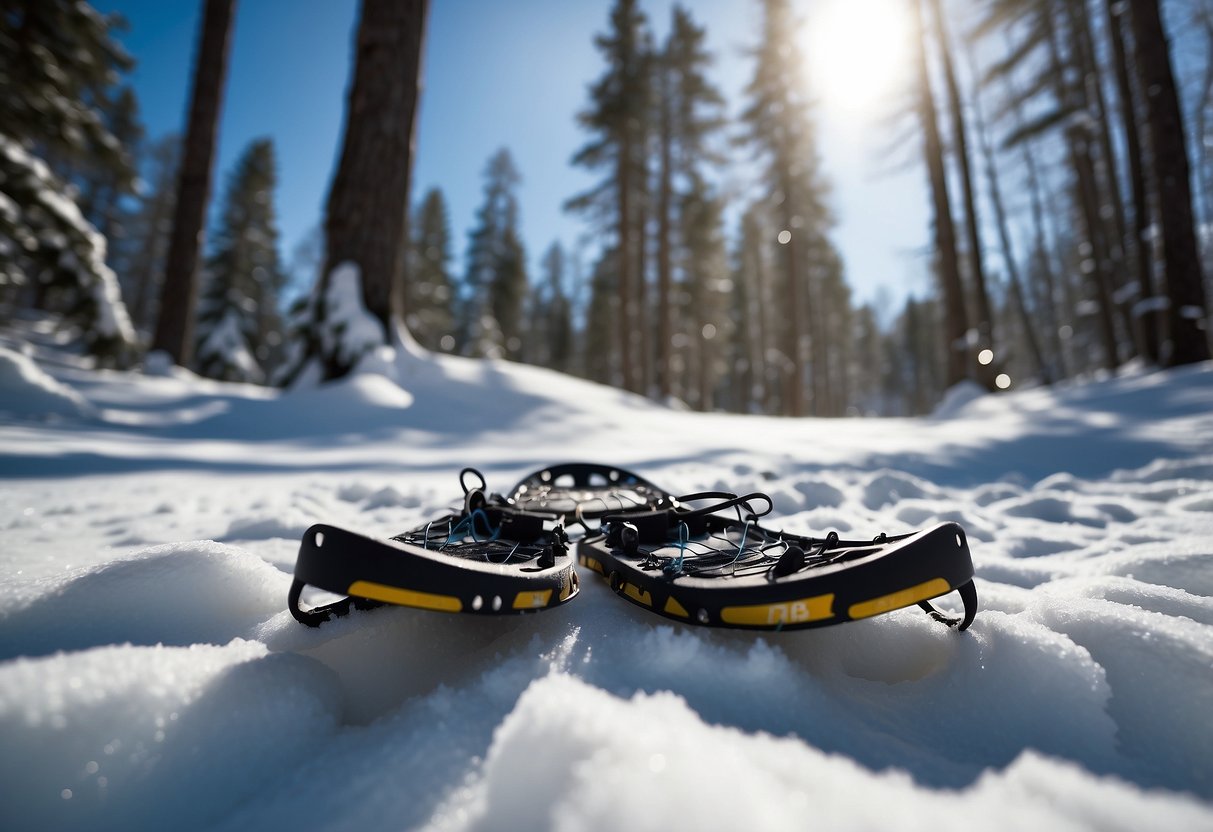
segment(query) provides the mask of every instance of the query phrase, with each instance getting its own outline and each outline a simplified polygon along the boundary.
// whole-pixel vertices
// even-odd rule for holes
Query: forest
[[[833,183],[819,145],[812,83],[806,81],[802,10],[790,0],[752,0],[754,28],[742,101],[725,100],[694,4],[674,5],[662,38],[639,0],[604,2],[599,29],[585,38],[600,67],[575,118],[585,142],[567,163],[596,177],[591,189],[567,194],[563,209],[584,224],[586,245],[527,252],[517,207],[521,175],[508,147],[466,164],[483,167],[483,192],[474,217],[453,218],[441,187],[413,194],[411,176],[429,9],[428,0],[360,0],[343,134],[324,209],[306,246],[282,253],[275,209],[278,169],[272,140],[253,140],[231,170],[215,171],[215,147],[228,72],[236,0],[203,0],[186,123],[179,134],[148,135],[129,76],[135,63],[120,43],[128,23],[75,0],[5,0],[0,18],[0,320],[47,314],[102,367],[155,369],[175,365],[218,380],[288,386],[339,379],[377,347],[414,342],[431,351],[542,366],[692,409],[795,416],[882,416],[930,413],[950,388],[967,383],[989,391],[1062,382],[1130,368],[1166,368],[1208,360],[1213,240],[1213,1],[1201,0],[906,0],[914,47],[904,92],[886,115],[891,136],[911,148],[930,225],[932,292],[891,309],[856,300],[834,240]],[[725,170],[741,170],[753,179],[743,196],[722,185]],[[468,222],[462,263],[455,257],[460,220]]]

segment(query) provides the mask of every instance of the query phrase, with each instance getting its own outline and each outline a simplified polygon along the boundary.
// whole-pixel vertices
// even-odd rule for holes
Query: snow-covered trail
[[[681,413],[534,368],[411,356],[327,389],[287,393],[173,377],[95,372],[44,348],[25,372],[0,372],[0,823],[5,828],[184,829],[302,826],[321,829],[702,828],[933,828],[959,815],[988,828],[1213,829],[1213,510],[1213,366],[977,400],[945,418],[898,420],[781,420]],[[540,615],[492,620],[386,607],[308,630],[292,621],[284,606],[299,534],[319,520],[386,535],[437,514],[459,493],[455,473],[475,464],[500,491],[537,467],[570,459],[600,460],[633,468],[673,491],[765,489],[789,531],[894,532],[952,519],[969,530],[982,609],[968,634],[950,632],[913,609],[826,630],[764,635],[694,629],[651,616],[588,578],[574,603]],[[26,360],[0,351],[0,370]]]

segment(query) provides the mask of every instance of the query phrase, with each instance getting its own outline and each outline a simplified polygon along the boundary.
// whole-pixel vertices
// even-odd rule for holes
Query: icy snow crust
[[[88,370],[64,360],[39,362],[61,400],[85,403],[90,419],[46,421],[0,414],[0,829],[699,829],[936,829],[959,822],[985,829],[1213,829],[1213,365],[966,401],[930,419],[801,421],[683,413],[535,368],[424,355],[412,346],[363,361],[373,369],[331,386],[281,394],[249,386]],[[759,635],[676,626],[619,599],[590,575],[574,603],[540,615],[491,619],[385,607],[306,630],[284,610],[299,534],[321,519],[386,536],[438,514],[458,495],[457,469],[476,464],[499,491],[545,463],[597,459],[633,468],[672,490],[768,490],[788,530],[871,535],[955,519],[969,530],[982,609],[968,634],[949,632],[914,608],[822,631]],[[0,376],[0,397],[33,389],[25,369]]]

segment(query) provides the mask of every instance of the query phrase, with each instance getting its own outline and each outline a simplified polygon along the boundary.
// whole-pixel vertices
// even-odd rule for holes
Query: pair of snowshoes
[[[303,537],[287,604],[294,618],[311,627],[354,610],[392,604],[449,612],[491,615],[524,613],[553,608],[574,599],[580,588],[574,561],[605,578],[618,595],[654,613],[688,624],[741,629],[786,630],[825,626],[869,617],[916,604],[940,623],[965,631],[978,611],[971,557],[964,529],[952,522],[914,533],[846,541],[833,532],[819,538],[786,533],[759,523],[774,507],[768,495],[704,492],[675,497],[636,474],[615,467],[572,463],[545,469],[526,477],[506,496],[488,492],[484,476],[469,467],[459,474],[464,496],[461,508],[389,540],[372,539],[331,525],[313,525]],[[299,606],[306,585],[348,597],[310,610]],[[965,614],[959,618],[943,614],[929,602],[954,590],[960,594]]]

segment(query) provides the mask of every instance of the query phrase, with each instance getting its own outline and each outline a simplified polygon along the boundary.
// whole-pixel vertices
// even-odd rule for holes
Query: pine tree
[[[262,382],[279,358],[283,327],[278,308],[279,293],[286,282],[278,251],[278,233],[273,202],[276,179],[273,145],[269,139],[253,140],[237,163],[229,181],[221,215],[204,273],[204,286],[198,309],[198,339],[195,363],[200,374],[221,380]]]
[[[61,310],[82,327],[87,348],[108,360],[121,360],[135,340],[114,274],[106,264],[106,240],[82,214],[68,183],[87,170],[107,170],[116,188],[129,189],[135,177],[130,159],[108,128],[100,108],[123,71],[130,69],[131,60],[111,36],[122,20],[100,14],[86,3],[69,0],[42,0],[8,6],[0,16],[0,300],[14,302],[22,291],[30,291],[36,304]]]
[[[639,301],[644,284],[643,273],[637,275],[635,265],[643,259],[643,232],[638,233],[637,202],[647,174],[646,141],[650,111],[652,57],[645,48],[648,39],[646,19],[635,0],[617,0],[610,13],[609,31],[594,40],[608,67],[590,89],[591,105],[577,116],[580,124],[592,133],[592,139],[575,154],[572,163],[594,170],[607,170],[607,177],[591,190],[568,201],[567,207],[596,219],[609,220],[615,233],[611,248],[617,261],[613,269],[619,304],[615,321],[621,386],[640,393],[642,376],[637,365]]]
[[[718,378],[718,365],[727,333],[727,316],[724,306],[726,296],[721,292],[727,278],[727,261],[721,225],[723,205],[711,192],[706,182],[697,176],[692,178],[680,200],[680,236],[684,244],[680,265],[680,287],[685,305],[678,316],[683,324],[685,349],[682,364],[686,371],[683,389],[689,402],[701,410],[712,410],[715,404],[714,392]]]
[[[657,211],[658,316],[656,346],[658,392],[663,399],[671,394],[672,371],[673,305],[671,301],[674,259],[678,256],[675,234],[677,216],[683,209],[684,195],[679,193],[678,182],[686,188],[702,184],[702,169],[704,162],[718,162],[719,158],[708,149],[709,140],[723,125],[723,97],[705,76],[711,57],[704,47],[706,31],[694,23],[688,11],[676,4],[672,10],[671,29],[658,63],[659,137],[660,156]]]
[[[170,134],[150,143],[144,155],[142,178],[146,185],[132,208],[124,213],[121,222],[124,232],[123,237],[114,241],[113,261],[115,270],[122,280],[124,295],[129,298],[132,321],[140,332],[147,333],[155,322],[158,312],[158,302],[175,201],[181,146],[180,136]]]
[[[461,326],[466,354],[498,357],[517,356],[521,349],[522,322],[521,313],[528,286],[525,257],[520,235],[518,203],[515,191],[521,180],[508,149],[501,148],[489,161],[484,174],[484,200],[477,214],[477,224],[470,233],[465,276]]]
[[[409,330],[419,343],[431,350],[453,351],[456,345],[454,335],[454,290],[450,267],[452,255],[448,208],[441,189],[433,188],[428,191],[415,212],[413,223],[407,301]]]
[[[755,73],[747,88],[748,103],[742,117],[747,129],[744,137],[762,164],[762,185],[778,224],[777,239],[769,243],[779,248],[774,294],[783,310],[780,343],[783,390],[781,401],[784,414],[801,415],[806,410],[807,357],[813,349],[828,350],[828,343],[815,343],[814,321],[819,317],[810,277],[816,270],[814,244],[820,252],[831,220],[825,204],[827,186],[821,177],[808,94],[798,79],[803,78],[798,26],[788,0],[764,0],[763,36],[756,53]],[[824,411],[829,395],[822,373],[811,374],[812,412]]]
[[[542,279],[533,293],[532,312],[530,318],[534,348],[535,363],[568,373],[572,365],[573,351],[572,311],[566,288],[566,255],[559,243],[553,242],[541,260]]]

